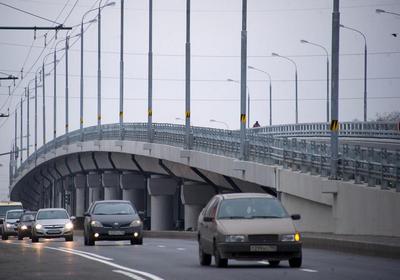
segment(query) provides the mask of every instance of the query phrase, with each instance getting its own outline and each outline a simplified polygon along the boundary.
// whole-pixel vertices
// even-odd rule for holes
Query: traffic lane
[[[337,252],[303,248],[303,265],[301,269],[290,268],[287,261],[282,261],[280,266],[276,268],[272,267],[266,262],[250,262],[229,260],[229,268],[216,268],[213,263],[211,267],[203,267],[199,265],[197,255],[198,251],[197,242],[188,240],[145,238],[144,245],[130,245],[128,241],[99,241],[94,247],[84,246],[82,237],[78,237],[72,246],[77,249],[113,258],[115,262],[124,266],[152,273],[166,279],[202,279],[207,276],[207,279],[264,279],[268,277],[284,277],[288,279],[386,279],[397,279],[400,274],[400,260],[362,256]],[[64,246],[61,242],[54,245]]]
[[[33,246],[26,240],[22,241],[14,240],[0,241],[0,279],[12,280],[17,279],[59,280],[72,279],[81,280],[86,280],[91,278],[96,275],[100,275],[102,279],[107,279],[126,280],[127,277],[119,273],[113,272],[113,270],[98,263],[59,251],[45,249],[45,247],[51,243],[47,242]]]

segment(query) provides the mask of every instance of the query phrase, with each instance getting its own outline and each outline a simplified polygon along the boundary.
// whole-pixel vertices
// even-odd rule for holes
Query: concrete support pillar
[[[63,179],[63,191],[64,189],[63,195],[63,199],[62,204],[63,208],[65,208],[70,215],[75,215],[75,210],[73,206],[74,205],[73,198],[73,194],[75,191],[73,185],[73,181],[72,177],[67,177]]]
[[[142,175],[131,173],[122,174],[120,179],[120,183],[122,190],[122,199],[127,200],[132,202],[138,211],[144,211],[146,203],[145,200],[146,199],[145,195],[146,179]]]
[[[75,214],[77,218],[83,218],[83,215],[85,211],[84,206],[85,208],[85,196],[86,180],[86,175],[82,174],[79,174],[74,177],[75,193],[75,200],[76,198],[75,205]]]
[[[101,174],[93,173],[87,175],[87,185],[89,189],[89,204],[95,201],[103,200],[104,193],[103,190],[102,183]]]
[[[181,200],[184,205],[184,230],[197,230],[197,225],[198,217],[200,213],[203,208],[214,195],[215,193],[214,189],[210,185],[188,182],[187,182],[181,186]]]
[[[121,199],[120,178],[120,174],[118,173],[112,172],[114,173],[106,173],[102,174],[102,184],[104,188],[104,199],[107,200],[117,200]]]
[[[152,176],[148,181],[148,192],[151,197],[151,230],[169,230],[173,229],[174,222],[173,219],[173,195],[175,194],[177,187],[177,183],[173,180],[169,178],[165,177],[156,176]]]

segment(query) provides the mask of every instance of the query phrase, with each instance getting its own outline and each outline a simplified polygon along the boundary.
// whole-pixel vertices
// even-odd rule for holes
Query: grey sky
[[[325,122],[326,73],[325,56],[319,48],[299,43],[300,38],[324,45],[330,53],[332,0],[248,0],[248,64],[263,69],[271,74],[273,81],[273,124],[294,123],[294,69],[292,64],[285,60],[271,56],[272,51],[290,57],[297,62],[299,74],[299,122]],[[239,85],[226,82],[226,78],[240,79],[240,52],[241,0],[192,0],[192,123],[199,126],[225,127],[217,123],[210,123],[209,118],[227,122],[232,129],[239,128]],[[368,118],[373,118],[378,113],[392,111],[400,108],[400,75],[399,71],[400,53],[400,38],[390,34],[400,32],[400,17],[375,14],[375,8],[381,8],[396,12],[400,11],[400,0],[341,0],[341,23],[358,29],[367,35],[369,59],[368,82],[369,107]],[[158,122],[180,123],[175,117],[184,118],[184,88],[185,0],[154,0],[154,88],[153,121]],[[125,121],[130,122],[143,122],[147,120],[147,93],[148,1],[126,0],[125,23]],[[341,30],[340,59],[340,121],[361,120],[363,115],[363,42],[361,36],[347,30]],[[119,1],[116,6],[106,8],[102,14],[102,63],[103,123],[114,123],[118,121],[119,59]],[[0,42],[0,71],[17,75],[24,63],[33,40],[33,32],[23,31],[1,31]],[[84,126],[96,124],[97,25],[93,24],[85,34],[85,107]],[[248,83],[251,95],[251,124],[257,120],[263,125],[268,124],[267,95],[267,84],[262,73],[248,71]],[[1,1],[54,20],[63,8],[68,3],[58,20],[63,22],[76,0],[5,0]],[[79,42],[72,47],[70,55],[70,131],[79,128]],[[48,25],[48,23],[0,5],[0,25]],[[25,77],[12,92],[12,98],[7,98],[9,82],[2,82],[0,90],[0,106],[5,105],[1,112],[6,112],[8,106],[12,113],[33,73],[25,73]],[[64,132],[64,59],[58,65],[57,105],[58,109],[57,136]],[[0,120],[0,133],[1,152],[9,151],[14,137],[14,115],[7,120]],[[47,137],[52,137],[53,125],[52,97],[53,91],[52,75],[46,79]],[[92,0],[80,0],[66,22],[67,26],[79,23],[82,16],[96,1]],[[0,199],[5,198],[8,191],[8,157],[1,157],[0,162]],[[37,38],[23,70],[28,71],[42,50],[44,43],[43,38]],[[42,143],[42,134],[38,133],[38,143]],[[42,59],[31,70],[36,71]],[[49,53],[52,42],[43,54]],[[37,130],[42,131],[41,120]],[[59,32],[60,39],[66,32]],[[30,131],[33,137],[33,124]],[[86,19],[95,17],[94,13]],[[37,36],[45,34],[38,31]],[[33,117],[33,101],[31,111]]]

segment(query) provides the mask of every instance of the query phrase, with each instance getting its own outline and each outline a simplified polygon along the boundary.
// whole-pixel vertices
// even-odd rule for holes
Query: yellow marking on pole
[[[338,120],[332,120],[330,126],[330,130],[333,131],[338,131],[339,127],[339,123]]]
[[[152,115],[152,109],[148,109],[148,116],[151,117]]]
[[[186,112],[185,113],[186,118],[190,118],[190,111],[188,111]]]
[[[246,123],[246,114],[241,114],[240,117],[242,123]]]
[[[121,117],[123,117],[123,112],[121,110],[119,113],[120,118]]]
[[[83,118],[80,118],[80,123],[83,124]]]
[[[101,115],[98,115],[97,119],[100,120],[101,120]]]

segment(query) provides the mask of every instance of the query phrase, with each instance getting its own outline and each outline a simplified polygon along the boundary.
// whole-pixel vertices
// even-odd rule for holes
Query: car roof
[[[50,211],[59,210],[66,211],[66,209],[62,208],[41,208],[43,209],[39,209],[38,212],[41,211]]]
[[[231,193],[227,194],[221,194],[220,196],[224,199],[229,199],[246,198],[275,198],[275,197],[269,194],[263,193]]]
[[[23,212],[23,209],[15,209],[11,210],[8,210],[7,213],[16,212]]]
[[[107,203],[131,203],[130,201],[126,200],[103,200],[99,201],[95,201],[94,203],[96,204]]]

